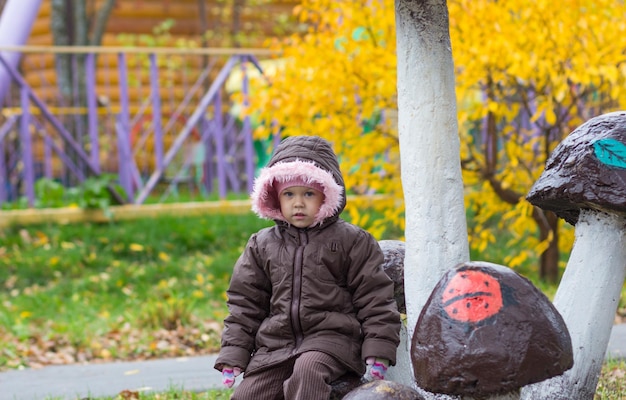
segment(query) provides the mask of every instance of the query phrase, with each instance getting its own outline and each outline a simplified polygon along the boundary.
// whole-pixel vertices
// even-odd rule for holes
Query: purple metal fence
[[[251,122],[248,116],[232,114],[232,99],[225,88],[233,70],[241,69],[242,81],[239,86],[246,103],[249,95],[247,70],[251,68],[261,70],[256,57],[270,55],[265,51],[243,50],[225,51],[205,50],[64,47],[6,47],[0,49],[0,65],[9,73],[10,83],[8,94],[2,99],[4,107],[0,116],[0,204],[26,198],[30,207],[35,205],[35,182],[40,178],[54,179],[67,187],[79,184],[89,177],[110,174],[115,176],[124,192],[113,192],[119,202],[140,204],[149,201],[162,201],[166,196],[178,194],[179,188],[184,182],[188,196],[223,198],[230,192],[240,193],[251,191],[258,156],[253,143]],[[47,65],[55,65],[49,60],[62,54],[70,55],[75,66],[72,98],[62,95],[55,82],[55,73],[38,70],[37,66],[46,65],[41,59],[48,57]],[[21,52],[23,58],[22,67],[19,71],[4,55]]]

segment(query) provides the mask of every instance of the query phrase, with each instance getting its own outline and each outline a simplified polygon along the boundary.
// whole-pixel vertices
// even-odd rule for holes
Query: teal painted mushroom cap
[[[593,209],[626,217],[626,111],[618,111],[597,116],[582,124],[566,137],[554,150],[548,160],[544,171],[532,188],[526,198],[532,204],[545,210],[553,212],[574,226],[577,222],[581,209]]]

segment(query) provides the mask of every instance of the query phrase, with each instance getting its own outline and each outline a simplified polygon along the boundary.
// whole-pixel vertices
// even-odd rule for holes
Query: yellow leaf
[[[144,246],[140,244],[133,243],[129,245],[129,249],[132,251],[136,252],[140,252],[144,250]]]
[[[135,369],[133,370],[129,370],[124,372],[124,375],[128,376],[129,375],[135,375],[141,372],[140,371],[139,369]]]
[[[157,286],[159,287],[157,288],[163,289],[167,288],[169,285],[167,280],[163,279],[161,280],[160,280]]]
[[[546,108],[545,114],[546,122],[551,125],[554,125],[556,122],[556,114],[555,114],[553,109],[552,108],[548,108],[547,110]]]

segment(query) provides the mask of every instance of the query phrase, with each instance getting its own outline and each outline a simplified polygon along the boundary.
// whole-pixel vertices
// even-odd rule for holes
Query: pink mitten
[[[234,385],[236,377],[241,374],[241,369],[237,367],[224,366],[222,370],[222,375],[223,379],[222,380],[223,384],[225,387],[230,388]]]
[[[372,357],[368,357],[366,360],[367,368],[365,376],[366,380],[383,380],[387,371],[389,365],[389,361],[385,359]]]

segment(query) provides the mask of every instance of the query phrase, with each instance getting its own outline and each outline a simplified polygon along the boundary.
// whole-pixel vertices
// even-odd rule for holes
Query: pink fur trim
[[[276,182],[281,183],[298,179],[312,184],[316,183],[322,186],[325,199],[316,216],[313,225],[321,224],[323,220],[336,214],[343,201],[343,187],[336,182],[331,173],[318,167],[312,162],[296,160],[288,162],[279,162],[270,167],[262,169],[260,174],[255,181],[253,191],[251,195],[252,205],[252,210],[262,218],[286,221],[280,210],[280,206],[274,184]]]

